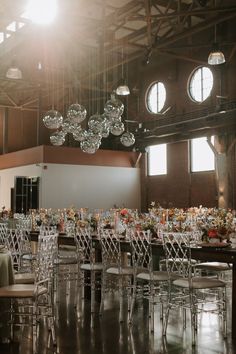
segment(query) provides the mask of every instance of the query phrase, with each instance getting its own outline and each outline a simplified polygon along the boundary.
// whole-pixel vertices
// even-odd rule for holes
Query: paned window
[[[158,175],[163,175],[167,174],[167,145],[165,144],[161,144],[157,145],[149,146],[148,151],[148,174],[149,176]]]
[[[192,139],[191,142],[191,171],[194,172],[207,171],[211,171],[215,169],[215,159],[214,154],[207,141],[206,137],[202,137],[200,138]],[[213,145],[214,143],[214,137],[211,137],[211,141]]]
[[[166,100],[166,90],[164,84],[161,82],[154,82],[149,88],[147,92],[146,101],[146,105],[149,112],[154,113],[156,114],[161,112],[165,104]]]

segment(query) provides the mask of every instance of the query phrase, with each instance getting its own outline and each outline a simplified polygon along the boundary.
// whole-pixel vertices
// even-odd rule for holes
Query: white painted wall
[[[40,194],[39,192],[40,207],[49,208],[64,208],[73,205],[76,207],[100,208],[107,209],[113,207],[115,203],[118,207],[125,206],[129,208],[140,208],[140,168],[114,167],[108,167],[81,165],[75,165],[47,164],[47,169],[43,168],[44,164],[39,165],[31,165],[8,169],[0,171],[0,209],[3,205],[10,209],[10,190],[14,185],[14,180],[15,176],[35,176],[40,177]]]
[[[78,207],[98,208],[109,209],[115,205],[120,206],[124,205],[130,208],[140,208],[140,169],[136,168],[118,167],[108,167],[81,165],[69,165],[47,164],[47,170],[43,170],[42,179],[42,206],[46,208],[59,208],[68,207],[71,205]]]

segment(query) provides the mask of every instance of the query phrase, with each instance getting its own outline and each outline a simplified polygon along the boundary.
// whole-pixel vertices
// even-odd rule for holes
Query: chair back
[[[6,238],[5,245],[9,251],[11,253],[13,262],[13,266],[15,270],[19,271],[21,267],[21,258],[23,253],[23,249],[24,251],[26,247],[26,244],[28,248],[30,244],[28,238],[27,234],[22,230],[20,229],[9,229],[9,227],[6,231]]]
[[[0,244],[2,245],[6,245],[6,241],[7,239],[6,235],[8,226],[7,225],[6,223],[0,223]]]
[[[191,278],[192,274],[192,266],[193,264],[191,260],[191,242],[193,236],[191,232],[162,232],[163,245],[165,253],[166,261],[166,267],[169,275],[173,275],[175,273],[182,277],[187,278]]]
[[[76,246],[76,251],[79,263],[80,264],[84,264],[88,263],[93,264],[95,261],[95,257],[91,234],[89,229],[87,228],[77,228],[76,233],[74,237]]]
[[[132,228],[129,232],[129,236],[131,244],[132,263],[136,272],[141,268],[145,268],[150,271],[152,271],[153,266],[152,261],[152,254],[151,239],[151,235],[150,230],[142,231],[137,231],[133,229]]]
[[[16,227],[17,229],[21,229],[30,231],[32,228],[32,223],[31,216],[23,216],[25,217],[18,218],[16,223]]]
[[[73,220],[67,220],[65,223],[64,227],[64,231],[65,231],[67,236],[74,237],[76,233],[76,228],[75,221]]]
[[[105,269],[112,266],[118,267],[121,272],[121,256],[120,241],[119,236],[115,231],[114,229],[109,229],[99,228],[98,232],[101,244],[102,254],[102,259],[103,265]]]
[[[54,233],[54,234],[51,233],[47,235],[46,236],[41,234],[39,235],[38,240],[37,266],[36,273],[36,282],[49,278],[51,279],[53,276],[54,266],[54,262],[57,257],[58,247],[58,233]]]
[[[50,226],[42,225],[39,227],[39,231],[40,235],[44,235],[46,236],[50,234],[54,234],[57,233],[57,228],[56,224],[55,226]]]

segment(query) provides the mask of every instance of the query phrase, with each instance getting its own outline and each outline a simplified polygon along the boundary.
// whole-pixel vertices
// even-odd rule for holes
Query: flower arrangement
[[[132,210],[126,208],[122,208],[124,209],[118,210],[118,215],[122,222],[126,224],[130,224],[134,222],[135,218],[134,213]]]
[[[7,219],[11,217],[12,215],[12,213],[10,209],[9,210],[5,208],[7,207],[3,206],[0,213],[0,218],[5,219]]]

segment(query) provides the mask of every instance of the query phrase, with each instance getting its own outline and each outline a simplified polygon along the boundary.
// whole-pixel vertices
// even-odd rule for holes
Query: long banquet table
[[[192,258],[203,261],[212,261],[228,263],[232,263],[232,314],[231,318],[232,326],[232,333],[231,331],[232,338],[236,340],[236,248],[230,247],[224,248],[202,247],[192,247],[191,252]],[[63,234],[59,234],[58,243],[62,245],[74,245],[74,238]],[[153,247],[153,254],[159,256],[164,256],[164,252],[163,247],[160,243],[153,242],[152,249]],[[122,241],[122,248],[125,252],[130,250],[130,246],[128,241]],[[38,241],[38,233],[30,232],[31,241]]]

